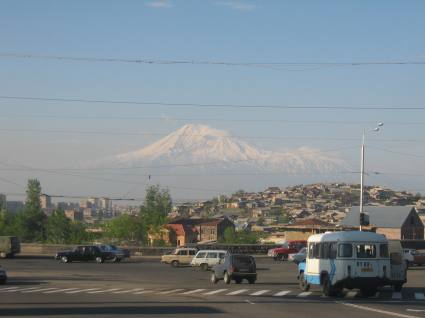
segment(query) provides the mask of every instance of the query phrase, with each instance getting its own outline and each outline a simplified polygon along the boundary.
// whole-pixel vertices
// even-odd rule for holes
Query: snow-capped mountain
[[[195,124],[188,124],[154,143],[138,150],[114,156],[110,161],[119,166],[132,167],[146,164],[159,165],[167,165],[177,167],[188,167],[205,170],[230,170],[267,171],[291,174],[308,173],[325,173],[346,170],[346,165],[343,160],[326,155],[315,149],[304,147],[284,152],[270,151],[258,149],[244,141],[230,135],[224,131],[214,129],[205,125]]]

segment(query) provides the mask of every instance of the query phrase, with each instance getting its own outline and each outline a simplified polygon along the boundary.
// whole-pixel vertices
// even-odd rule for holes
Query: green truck
[[[13,257],[15,254],[20,253],[21,248],[20,247],[20,242],[17,236],[0,236],[0,258]]]

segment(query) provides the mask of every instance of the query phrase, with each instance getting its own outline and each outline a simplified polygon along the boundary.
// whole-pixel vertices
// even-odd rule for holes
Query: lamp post
[[[364,219],[363,200],[364,177],[365,155],[365,141],[366,129],[363,129],[362,139],[361,154],[361,158],[360,169],[361,167],[360,176],[360,199],[359,224],[359,230],[362,231],[362,224]],[[379,122],[375,128],[371,129],[371,131],[378,132],[383,125],[383,123]]]

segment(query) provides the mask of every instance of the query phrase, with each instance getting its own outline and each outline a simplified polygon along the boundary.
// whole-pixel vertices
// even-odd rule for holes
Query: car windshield
[[[288,248],[289,246],[289,245],[287,242],[283,244],[279,247],[282,248]]]
[[[299,252],[299,254],[306,254],[307,249],[306,248],[305,246],[304,248],[302,248]]]
[[[114,245],[109,245],[109,246],[112,250],[116,250],[118,248]]]

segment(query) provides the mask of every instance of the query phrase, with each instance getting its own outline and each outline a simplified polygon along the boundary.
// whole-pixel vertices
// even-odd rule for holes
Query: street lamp
[[[363,209],[363,197],[364,177],[364,171],[365,151],[365,135],[367,130],[363,129],[362,141],[361,152],[361,170],[360,175],[361,173],[360,186],[360,211],[359,216],[360,220],[359,226],[359,230],[362,231],[362,224],[364,220],[365,215]],[[371,131],[378,132],[383,125],[385,125],[381,122],[379,122],[376,127],[370,130]]]

